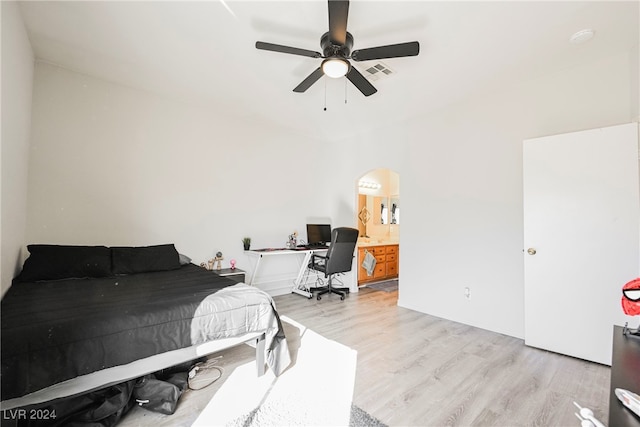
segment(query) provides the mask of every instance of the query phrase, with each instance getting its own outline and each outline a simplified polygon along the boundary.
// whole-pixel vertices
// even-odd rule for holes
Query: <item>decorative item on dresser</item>
[[[222,252],[218,251],[216,254],[215,258],[213,260],[215,265],[216,262],[217,264],[216,270],[221,270],[222,266],[222,260],[224,260]]]
[[[366,283],[398,277],[399,244],[393,244],[391,245],[382,245],[364,246],[358,248],[358,285]],[[366,270],[362,265],[368,251],[375,257],[376,261],[375,267],[372,275],[368,275]]]
[[[245,237],[242,239],[244,250],[250,250],[251,240],[251,238],[249,237]]]

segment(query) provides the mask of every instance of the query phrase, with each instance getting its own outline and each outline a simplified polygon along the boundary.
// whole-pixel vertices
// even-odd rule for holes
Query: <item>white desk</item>
[[[303,281],[304,274],[311,259],[311,256],[315,253],[326,253],[327,247],[320,249],[302,249],[298,250],[282,249],[267,249],[246,251],[245,254],[256,259],[256,263],[248,283],[254,286],[258,284],[255,280],[261,264],[262,260],[269,257],[280,257],[284,256],[295,257],[299,261],[298,268],[292,288],[292,292],[310,298],[314,295],[310,292]]]

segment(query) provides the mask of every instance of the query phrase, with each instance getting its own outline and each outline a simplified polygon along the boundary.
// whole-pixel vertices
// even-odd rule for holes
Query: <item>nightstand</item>
[[[245,271],[237,268],[235,269],[226,268],[218,270],[215,269],[210,271],[220,276],[229,278],[237,283],[241,282],[245,282]]]

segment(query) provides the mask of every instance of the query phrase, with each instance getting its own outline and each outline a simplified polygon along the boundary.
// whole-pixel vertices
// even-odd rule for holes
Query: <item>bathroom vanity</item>
[[[390,244],[368,243],[368,244],[358,244],[358,286],[371,282],[384,280],[398,277],[399,253],[399,244]],[[362,266],[365,257],[367,252],[371,253],[376,259],[375,267],[372,274],[368,275],[367,271]]]

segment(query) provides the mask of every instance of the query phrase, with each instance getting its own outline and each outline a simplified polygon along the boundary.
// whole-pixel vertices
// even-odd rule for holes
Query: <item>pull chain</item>
[[[327,82],[326,84],[327,79],[325,77],[324,82],[324,111],[327,111],[326,101],[327,99]]]
[[[345,104],[347,104],[347,82],[346,77],[344,81],[345,83],[345,96],[344,94],[345,100]]]

